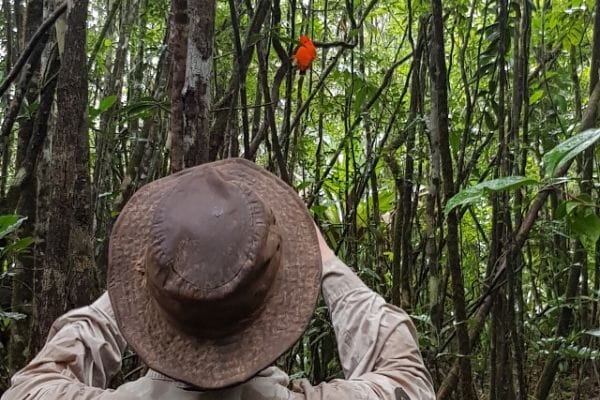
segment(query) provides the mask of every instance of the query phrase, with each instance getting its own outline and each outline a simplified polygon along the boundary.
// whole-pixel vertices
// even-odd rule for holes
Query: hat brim
[[[191,168],[147,184],[135,193],[120,214],[111,234],[109,248],[108,291],[118,325],[126,340],[149,367],[170,377],[204,389],[216,389],[244,382],[271,364],[300,338],[313,314],[320,287],[321,271],[321,260],[316,232],[310,215],[298,195],[281,180],[246,159],[227,159]],[[271,290],[259,316],[242,331],[217,339],[205,339],[184,334],[171,325],[162,317],[153,299],[146,290],[145,275],[145,255],[149,240],[154,210],[164,196],[174,189],[182,175],[191,174],[203,168],[214,168],[229,179],[249,186],[273,210],[282,238],[282,261]]]

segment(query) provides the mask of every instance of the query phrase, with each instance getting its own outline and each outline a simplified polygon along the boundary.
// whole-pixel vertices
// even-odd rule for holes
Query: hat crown
[[[219,337],[241,330],[258,315],[271,287],[280,263],[280,237],[272,212],[248,186],[229,182],[213,169],[184,178],[160,203],[152,223],[152,242],[146,254],[146,273],[148,290],[164,317],[179,330],[185,333],[202,337]]]
[[[119,214],[111,232],[107,280],[108,290],[116,321],[124,338],[149,367],[174,379],[204,389],[217,389],[244,382],[272,363],[298,340],[310,321],[317,300],[321,276],[321,260],[316,232],[310,213],[294,190],[274,175],[245,159],[227,159],[201,165],[152,181],[136,191]],[[219,264],[200,263],[210,252]],[[208,224],[221,213],[225,224]],[[225,207],[237,198],[242,206]],[[227,245],[231,244],[232,253],[220,254]],[[240,248],[249,249],[246,257],[233,257],[242,254]],[[196,242],[204,243],[208,248],[200,251]],[[248,222],[233,225],[232,219]],[[227,214],[227,210],[236,210],[235,214]]]

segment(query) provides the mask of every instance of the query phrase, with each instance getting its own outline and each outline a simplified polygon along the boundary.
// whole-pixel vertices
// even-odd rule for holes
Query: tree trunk
[[[53,99],[55,83],[50,81],[46,91],[41,93],[40,105],[32,118],[26,118],[19,123],[19,143],[15,163],[19,170],[16,175],[19,179],[14,180],[6,196],[6,202],[13,211],[16,207],[16,213],[27,218],[27,222],[22,226],[21,235],[26,236],[34,236],[35,217],[35,162],[47,133],[45,126]],[[10,345],[8,351],[8,362],[9,372],[13,373],[22,368],[29,357],[28,345],[31,335],[31,331],[33,292],[33,274],[34,266],[32,257],[25,257],[18,262],[14,272],[12,287],[12,309],[28,316],[26,319],[13,322],[10,326]],[[32,54],[29,64],[20,79],[25,80],[28,74],[31,79],[25,96],[30,105],[38,98],[39,65],[48,35],[46,33]],[[25,29],[27,42],[41,23],[43,18],[42,3],[33,1],[27,8],[26,25]],[[51,58],[48,62],[50,72],[56,70],[57,64]]]
[[[72,306],[78,306],[89,302],[93,296],[97,294],[97,289],[87,273],[94,269],[89,230],[91,219],[89,195],[88,174],[84,160],[87,156],[87,91],[86,24],[88,0],[73,0],[69,5],[63,52],[57,86],[57,116],[56,127],[52,137],[52,145],[49,188],[49,214],[47,235],[41,287],[37,309],[38,324],[34,346],[35,352],[42,345],[50,327],[56,318]],[[87,296],[80,292],[87,288]]]
[[[33,100],[37,94],[37,83],[41,56],[48,39],[48,34],[46,31],[37,43],[22,70],[16,88],[13,98],[3,119],[2,125],[0,129],[0,159],[2,163],[2,171],[0,183],[0,196],[3,196],[6,186],[7,168],[10,157],[6,156],[10,153],[10,145],[13,127],[21,108],[24,99],[28,96],[28,100]],[[38,0],[30,0],[27,5],[25,24],[23,31],[25,36],[24,40],[29,41],[41,23],[43,18],[43,4]],[[22,158],[22,154],[31,133],[31,120],[27,120],[20,123],[23,127],[19,136],[19,144],[18,149],[21,151],[17,158]],[[14,208],[15,204],[14,199],[4,204],[1,208],[7,211]],[[29,90],[31,85],[31,93]]]
[[[169,47],[171,56],[172,76],[171,99],[171,117],[170,122],[171,126],[168,144],[170,146],[171,172],[177,172],[183,169],[185,165],[184,158],[184,111],[183,94],[186,72],[187,44],[189,18],[187,14],[187,0],[172,0],[171,30],[171,35],[169,39]]]
[[[35,227],[37,222],[36,203],[41,200],[37,197],[37,189],[38,181],[36,172],[41,151],[46,140],[48,131],[48,121],[54,97],[56,86],[56,75],[60,66],[56,48],[49,57],[46,78],[51,80],[44,81],[43,90],[40,97],[40,104],[36,114],[33,131],[23,162],[18,173],[21,179],[14,182],[10,190],[20,193],[17,205],[17,214],[28,218],[28,223],[24,225],[22,235],[37,238]],[[21,261],[21,270],[16,269],[12,287],[13,293],[12,300],[13,310],[25,313],[32,317],[33,305],[34,272],[36,257],[24,257]],[[32,318],[19,321],[14,321],[11,325],[11,344],[9,348],[9,371],[14,372],[23,367],[30,354],[28,347],[32,332]]]
[[[211,97],[210,84],[212,66],[215,8],[215,0],[188,1],[188,14],[189,18],[186,67],[183,91],[183,118],[184,130],[183,143],[185,168],[209,162],[210,112]]]
[[[432,18],[431,63],[432,92],[431,97],[431,130],[436,132],[439,138],[439,150],[441,163],[444,197],[446,202],[455,194],[452,159],[449,142],[447,86],[444,44],[442,7],[441,0],[432,0]],[[460,399],[471,400],[476,398],[473,388],[470,357],[470,346],[467,325],[467,318],[464,294],[464,284],[460,260],[458,227],[459,223],[458,211],[454,209],[447,215],[447,252],[448,266],[451,275],[454,306],[456,331],[458,342],[460,373]]]

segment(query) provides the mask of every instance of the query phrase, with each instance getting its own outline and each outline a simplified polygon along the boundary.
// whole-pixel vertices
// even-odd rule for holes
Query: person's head
[[[230,159],[194,167],[151,183],[137,191],[121,212],[110,237],[108,289],[118,325],[129,344],[151,368],[173,378],[204,389],[220,388],[245,381],[269,365],[294,344],[302,334],[313,312],[320,286],[321,264],[318,240],[311,217],[297,194],[278,178],[247,160]]]

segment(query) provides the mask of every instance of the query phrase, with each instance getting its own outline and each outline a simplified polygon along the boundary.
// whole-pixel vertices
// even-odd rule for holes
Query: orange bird
[[[300,45],[297,48],[292,58],[293,62],[297,67],[301,75],[304,75],[307,69],[309,69],[312,63],[317,57],[317,53],[316,48],[313,43],[308,36],[304,35],[299,38]]]

